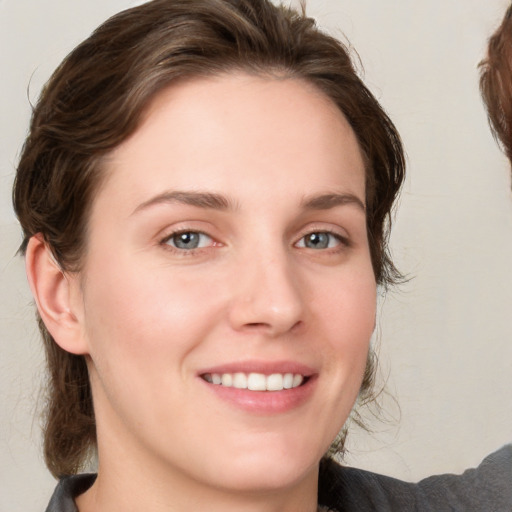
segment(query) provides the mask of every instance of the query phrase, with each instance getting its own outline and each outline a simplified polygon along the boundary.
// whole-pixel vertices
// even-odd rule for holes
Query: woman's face
[[[172,474],[184,482],[224,489],[272,489],[316,479],[317,463],[349,415],[360,387],[375,319],[376,286],[370,258],[365,219],[365,178],[362,158],[353,131],[335,105],[313,87],[297,80],[264,78],[239,74],[192,81],[170,87],[156,98],[138,131],[113,152],[106,164],[107,177],[92,205],[85,265],[75,289],[79,299],[84,351],[88,354],[98,428],[100,466],[118,467],[123,473]]]

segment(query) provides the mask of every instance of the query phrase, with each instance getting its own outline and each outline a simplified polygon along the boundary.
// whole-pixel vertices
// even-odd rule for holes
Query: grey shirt
[[[403,511],[414,512],[512,512],[512,443],[485,458],[477,468],[467,470],[461,475],[446,474],[429,477],[417,483],[411,483],[365,471],[339,466],[330,461],[325,461],[321,468],[319,483],[319,502],[332,507],[341,512],[359,512],[368,511],[391,512]]]
[[[365,511],[396,512],[512,512],[512,443],[490,455],[475,469],[470,469],[459,475],[446,474],[429,477],[417,483],[411,483],[370,472],[341,466],[331,460],[323,460],[319,477],[319,504],[324,505],[338,512],[361,512]],[[77,512],[74,498],[88,489],[97,477],[92,474],[82,474],[64,478],[60,481],[45,512]]]

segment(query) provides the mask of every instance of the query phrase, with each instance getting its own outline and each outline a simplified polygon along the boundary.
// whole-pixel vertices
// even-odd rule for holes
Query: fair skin
[[[355,136],[342,114],[327,97],[303,81],[232,74],[215,78],[197,79],[172,86],[156,97],[137,132],[112,153],[106,163],[107,176],[94,200],[89,225],[88,246],[82,270],[76,274],[64,274],[52,261],[42,240],[34,236],[27,251],[27,270],[40,312],[55,340],[69,352],[87,355],[98,429],[99,475],[95,485],[77,500],[80,511],[276,511],[315,512],[319,461],[350,413],[360,387],[375,319],[376,286],[366,234],[364,165]],[[255,387],[268,386],[268,391],[245,389],[247,378]]]

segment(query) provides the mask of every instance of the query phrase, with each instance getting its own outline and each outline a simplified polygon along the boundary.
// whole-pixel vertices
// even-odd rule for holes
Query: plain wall
[[[508,164],[491,137],[479,95],[477,64],[483,56],[487,37],[497,25],[509,2],[502,0],[433,0],[424,3],[405,0],[308,0],[308,11],[333,35],[350,40],[363,62],[366,82],[393,119],[402,135],[408,156],[408,178],[403,191],[392,237],[393,254],[400,269],[411,278],[408,283],[382,297],[376,339],[381,355],[381,371],[390,395],[383,396],[385,422],[373,421],[374,434],[356,431],[349,437],[349,463],[414,481],[432,473],[457,472],[479,463],[484,456],[512,439],[512,208]],[[43,511],[55,484],[42,463],[38,413],[38,390],[44,362],[21,258],[15,254],[22,237],[11,207],[11,189],[16,163],[28,125],[31,105],[45,80],[63,57],[109,15],[136,3],[127,0],[0,0],[0,262],[0,511]]]

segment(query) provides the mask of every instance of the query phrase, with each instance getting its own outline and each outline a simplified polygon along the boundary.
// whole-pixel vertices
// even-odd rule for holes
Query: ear
[[[88,354],[86,338],[83,333],[81,302],[80,288],[77,276],[64,272],[56,261],[43,239],[42,235],[36,234],[29,240],[26,251],[26,270],[28,281],[40,315],[46,327],[58,345],[68,352],[75,354]]]

